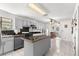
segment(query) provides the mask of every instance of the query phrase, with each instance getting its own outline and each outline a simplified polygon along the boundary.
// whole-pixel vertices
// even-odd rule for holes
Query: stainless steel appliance
[[[14,40],[14,50],[16,50],[24,47],[24,40],[22,40],[22,37],[18,35],[15,35]]]

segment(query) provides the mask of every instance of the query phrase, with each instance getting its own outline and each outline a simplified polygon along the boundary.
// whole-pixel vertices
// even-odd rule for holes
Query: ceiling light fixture
[[[35,4],[34,3],[30,3],[29,6],[29,7],[38,12],[44,16],[48,14],[45,12]]]
[[[34,3],[29,3],[28,6],[35,11],[39,13],[44,16],[48,17],[49,15],[42,9],[37,5]],[[49,18],[50,20],[50,24],[55,23],[57,23],[57,21],[51,18]]]

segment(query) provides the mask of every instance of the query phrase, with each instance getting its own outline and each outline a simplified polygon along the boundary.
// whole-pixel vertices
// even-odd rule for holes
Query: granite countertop
[[[13,37],[15,36],[12,35],[1,35],[2,38]]]
[[[42,36],[35,36],[27,38],[21,37],[24,39],[22,40],[28,41],[34,43],[38,41],[42,40],[46,38],[50,38],[51,37],[44,35],[40,35]]]
[[[2,35],[2,37],[21,37],[22,39],[26,41],[26,40],[33,43],[41,40],[46,38],[50,38],[50,36],[42,35],[36,36],[32,36],[28,37],[28,38],[21,34],[22,35],[17,35],[19,34],[15,35]]]

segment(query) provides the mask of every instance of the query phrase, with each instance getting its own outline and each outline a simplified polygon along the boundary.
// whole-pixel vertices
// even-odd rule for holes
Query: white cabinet
[[[27,27],[28,26],[28,22],[25,18],[23,21],[22,19],[22,25],[23,27]]]
[[[50,38],[46,37],[48,38],[44,38],[36,42],[33,42],[32,44],[32,42],[25,39],[24,40],[24,55],[27,56],[41,56],[45,55],[48,51],[50,47]]]
[[[35,43],[34,44],[33,46],[34,48],[33,52],[34,50],[34,56],[38,56],[45,55],[48,51],[50,47],[50,39],[48,38],[44,38],[46,39],[43,39]]]
[[[28,21],[26,17],[26,19],[21,17],[16,17],[15,20],[15,26],[16,30],[19,30],[23,28],[21,27],[26,27],[30,25],[29,21]]]
[[[42,23],[42,22],[31,19],[22,17],[15,17],[15,29],[19,31],[20,31],[21,28],[30,26],[31,25],[35,25],[37,28],[38,29],[42,32],[42,29],[45,29],[44,23]]]
[[[0,48],[0,55],[3,53],[2,50],[3,52],[2,45]]]
[[[4,17],[1,17],[1,19],[2,23],[1,21],[2,30],[11,30],[12,28],[12,19]]]
[[[8,38],[12,40],[8,40],[5,42],[4,49],[4,53],[11,51],[13,51],[14,47],[14,42],[13,38]]]
[[[7,36],[9,37],[5,36],[7,37],[2,37],[1,41],[2,39],[2,46],[1,44],[2,48],[0,49],[2,49],[2,53],[6,53],[10,51],[13,51],[14,49],[14,37],[12,36]]]
[[[22,27],[22,26],[23,22],[22,24],[23,21],[19,18],[15,18],[15,29],[19,31]]]

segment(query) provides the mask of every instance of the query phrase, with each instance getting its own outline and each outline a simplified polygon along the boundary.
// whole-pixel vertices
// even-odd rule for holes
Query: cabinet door
[[[18,30],[22,28],[22,22],[24,21],[20,20],[22,19],[16,18],[15,23],[15,28]]]
[[[4,54],[3,53],[3,48],[1,44],[0,51],[0,55]]]
[[[4,48],[4,53],[14,50],[14,40],[12,40],[13,38],[8,38],[6,39],[11,39],[11,40],[7,40],[5,43]]]

